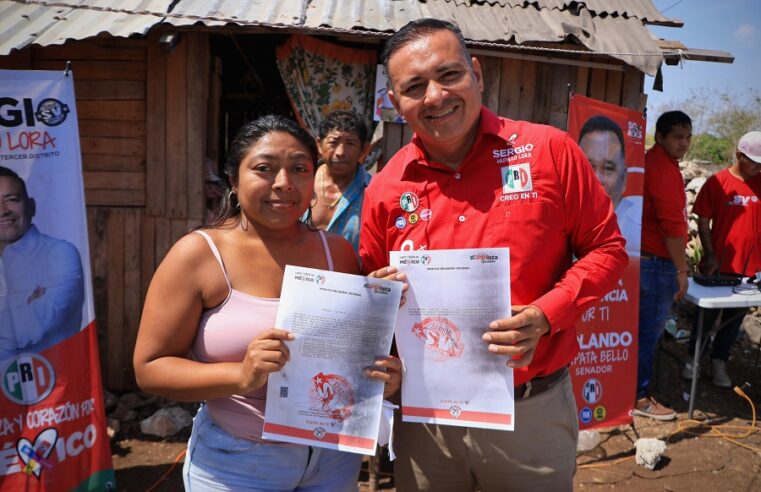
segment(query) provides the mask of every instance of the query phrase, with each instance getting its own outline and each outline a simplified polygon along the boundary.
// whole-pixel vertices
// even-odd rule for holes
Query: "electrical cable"
[[[739,446],[754,452],[761,453],[761,447],[754,446],[739,442],[739,439],[744,439],[759,431],[759,427],[756,424],[756,409],[754,404],[742,388],[735,386],[734,392],[748,401],[750,405],[752,413],[752,418],[750,426],[731,425],[727,424],[715,425],[709,425],[693,419],[685,419],[677,422],[677,429],[670,433],[666,438],[667,443],[677,434],[682,433],[693,435],[699,438],[720,438]],[[594,463],[578,465],[577,469],[586,469],[601,468],[613,466],[630,459],[635,456],[627,456],[608,463]],[[743,430],[743,432],[736,434],[725,432],[729,430]],[[697,432],[697,429],[708,429],[711,433]]]
[[[182,460],[186,453],[186,449],[180,452],[168,469],[160,478],[143,492],[151,492],[155,490],[163,481],[167,479],[172,472],[176,467],[178,463]]]

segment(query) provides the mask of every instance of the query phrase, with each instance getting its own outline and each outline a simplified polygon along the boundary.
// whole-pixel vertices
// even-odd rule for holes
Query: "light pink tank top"
[[[202,362],[239,362],[243,360],[247,346],[254,338],[267,329],[274,327],[279,303],[279,298],[262,298],[246,294],[233,288],[219,251],[208,234],[202,231],[195,231],[205,238],[211,250],[221,267],[229,290],[227,298],[218,306],[203,312],[192,350],[195,359]],[[213,420],[231,435],[262,443],[262,432],[266,395],[266,383],[265,386],[251,393],[207,400],[207,410]],[[329,270],[333,270],[332,258],[325,234],[319,230]]]

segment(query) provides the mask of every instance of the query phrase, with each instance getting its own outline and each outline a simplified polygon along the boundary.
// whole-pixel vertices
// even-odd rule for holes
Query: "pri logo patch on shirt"
[[[530,163],[521,163],[512,165],[501,167],[502,181],[502,186],[503,194],[532,191],[533,189],[530,168]]]

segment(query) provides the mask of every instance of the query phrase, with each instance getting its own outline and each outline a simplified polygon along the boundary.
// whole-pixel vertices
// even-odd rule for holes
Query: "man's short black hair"
[[[24,180],[14,171],[9,168],[0,165],[0,177],[8,177],[15,180],[20,185],[24,198],[28,198],[28,192]]]
[[[362,119],[358,114],[352,111],[337,110],[329,113],[321,122],[319,130],[319,139],[322,140],[332,131],[336,130],[346,132],[354,133],[359,136],[361,143],[366,143],[368,135],[367,127]]]
[[[620,144],[622,157],[625,155],[625,145],[623,133],[619,125],[609,118],[603,115],[595,115],[587,120],[581,128],[578,140],[579,144],[580,144],[584,136],[589,133],[598,132],[611,132],[616,136]]]
[[[661,114],[656,123],[656,134],[660,134],[662,137],[666,137],[673,129],[674,126],[692,126],[692,121],[688,115],[681,111],[676,110],[674,111],[669,111]]]
[[[381,61],[391,83],[388,64],[390,57],[405,45],[422,37],[441,30],[447,30],[455,34],[462,48],[463,54],[469,65],[472,65],[471,56],[466,46],[465,40],[461,30],[457,25],[451,22],[443,20],[431,18],[421,18],[408,23],[400,29],[386,41],[381,57]]]

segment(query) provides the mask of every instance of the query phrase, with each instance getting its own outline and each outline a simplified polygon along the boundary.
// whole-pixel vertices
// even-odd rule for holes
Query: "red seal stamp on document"
[[[321,411],[325,413],[328,417],[332,418],[340,422],[351,416],[353,405],[355,401],[354,395],[354,391],[351,385],[344,377],[334,374],[325,374],[321,372],[312,377],[312,386],[310,390],[310,398],[318,404]]]
[[[437,359],[442,360],[454,358],[459,358],[463,353],[464,349],[464,345],[461,339],[461,332],[452,322],[443,317],[435,316],[423,319],[421,322],[413,324],[412,333],[425,343],[425,348],[433,353]]]

